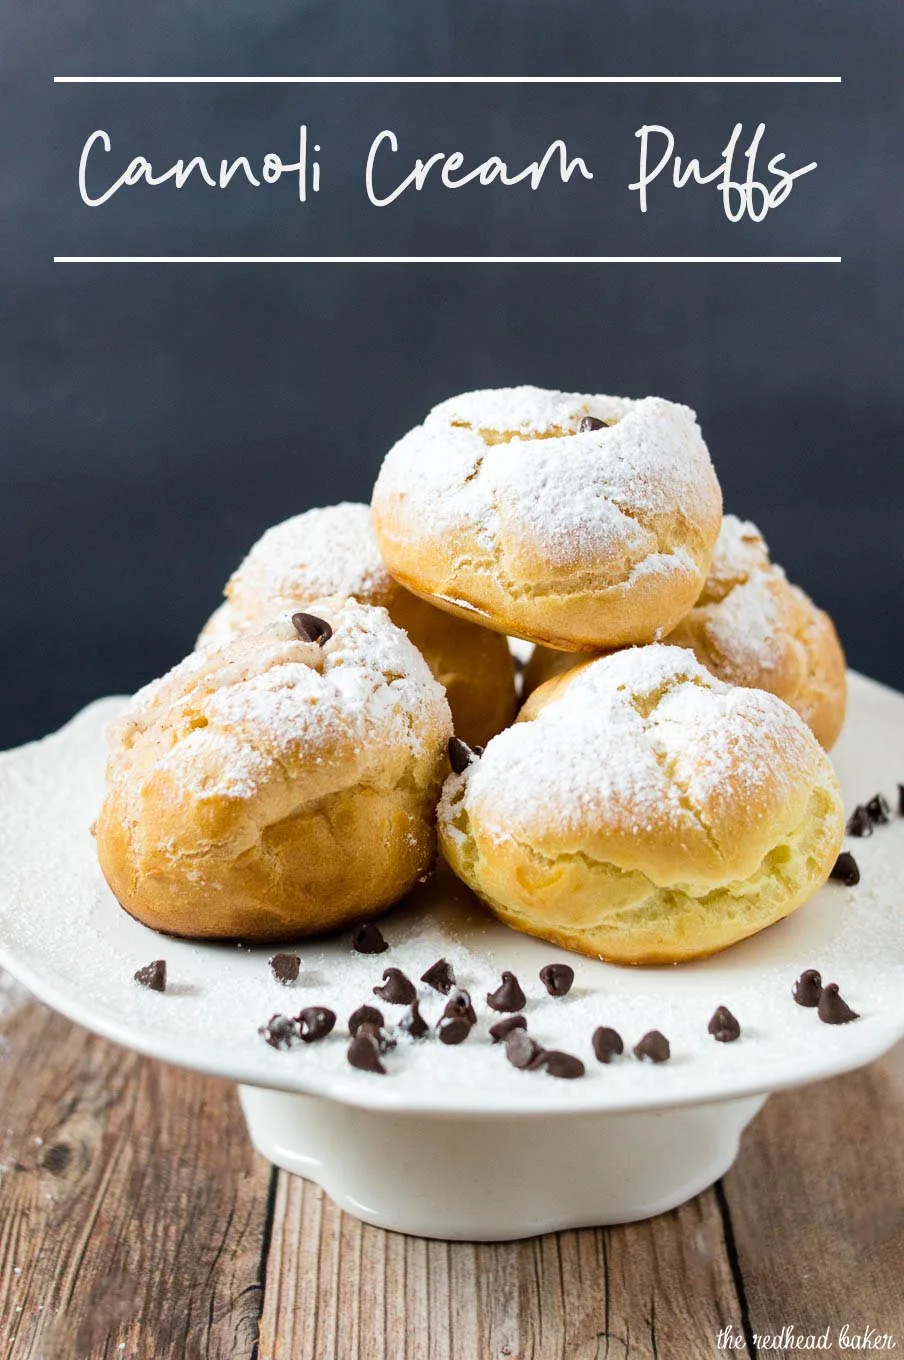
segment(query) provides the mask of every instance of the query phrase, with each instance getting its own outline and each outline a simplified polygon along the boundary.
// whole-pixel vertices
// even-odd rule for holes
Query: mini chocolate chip
[[[333,632],[331,626],[324,620],[311,614],[300,612],[292,615],[292,623],[300,639],[322,646],[329,640]]]
[[[601,1026],[594,1031],[591,1042],[595,1056],[599,1062],[607,1064],[611,1062],[614,1057],[621,1055],[624,1051],[624,1043],[619,1033],[612,1028]]]
[[[415,986],[401,970],[395,967],[385,969],[383,975],[384,982],[382,986],[374,986],[373,993],[390,1004],[396,1004],[409,1005],[416,1000],[417,994]]]
[[[444,1015],[440,1020],[438,1026],[438,1036],[441,1042],[448,1045],[457,1045],[466,1040],[473,1027],[463,1015],[449,1016]]]
[[[408,1011],[399,1023],[399,1028],[408,1033],[412,1039],[421,1039],[428,1033],[429,1027],[420,1012],[417,999],[411,1005]]]
[[[443,1018],[464,1018],[469,1025],[475,1025],[477,1017],[469,994],[465,989],[457,988],[452,994],[447,1002],[443,1012]]]
[[[865,805],[857,805],[847,822],[846,829],[847,834],[854,837],[865,837],[873,835],[873,824]]]
[[[544,1066],[548,1074],[556,1078],[571,1079],[582,1077],[585,1073],[584,1063],[576,1057],[567,1053],[556,1050],[550,1050],[545,1053]]]
[[[875,824],[888,824],[890,820],[890,808],[888,802],[881,793],[877,793],[866,805],[866,811],[871,821]]]
[[[140,968],[134,973],[134,980],[144,987],[157,992],[164,992],[166,988],[166,980],[167,968],[165,960],[156,960]]]
[[[388,1034],[384,1027],[368,1022],[363,1022],[358,1026],[355,1037],[366,1035],[372,1038],[381,1053],[386,1053],[396,1048],[398,1042]]]
[[[472,762],[478,759],[483,753],[484,748],[480,746],[472,747],[457,737],[453,736],[449,740],[447,748],[450,763],[453,773],[462,774]]]
[[[355,1037],[361,1024],[369,1024],[374,1026],[378,1029],[382,1029],[384,1025],[384,1018],[382,1012],[372,1006],[365,1004],[356,1009],[348,1018],[348,1029],[350,1037]]]
[[[739,1022],[726,1006],[718,1006],[708,1024],[708,1032],[719,1042],[727,1043],[737,1040],[740,1036],[741,1031]]]
[[[265,1025],[259,1028],[258,1032],[271,1047],[278,1049],[287,1049],[291,1047],[293,1041],[298,1035],[298,1029],[295,1021],[285,1015],[275,1014],[267,1021]]]
[[[571,989],[574,979],[574,970],[569,965],[557,963],[544,966],[539,972],[539,976],[550,996],[557,997],[564,997]]]
[[[285,986],[297,981],[300,969],[300,958],[297,954],[279,953],[270,958],[269,965],[275,979]]]
[[[506,1056],[509,1062],[520,1070],[526,1070],[534,1064],[538,1058],[542,1059],[544,1052],[540,1046],[530,1037],[525,1029],[513,1029],[504,1040]]]
[[[605,421],[596,417],[588,415],[582,418],[579,425],[579,432],[588,432],[608,428],[608,423]]]
[[[509,971],[503,971],[502,976],[502,981],[500,986],[495,992],[487,994],[487,1003],[491,1009],[500,1012],[514,1012],[522,1010],[526,1003],[526,998],[515,975]]]
[[[332,1032],[337,1018],[335,1012],[325,1007],[313,1006],[302,1010],[296,1018],[300,1036],[303,1042],[308,1043],[319,1041],[327,1036]]]
[[[455,984],[455,976],[452,967],[445,958],[441,958],[428,968],[420,980],[442,994],[448,994]]]
[[[798,1005],[809,1008],[816,1007],[819,1003],[822,987],[821,975],[818,970],[808,969],[803,972],[795,983],[792,992],[793,998]]]
[[[359,1033],[350,1043],[347,1052],[347,1059],[350,1065],[359,1070],[371,1073],[386,1074],[386,1069],[381,1061],[377,1044],[371,1035],[366,1033]]]
[[[841,882],[847,886],[856,886],[860,881],[860,873],[859,868],[852,854],[843,850],[839,855],[830,873],[830,878]]]
[[[818,1004],[818,1018],[825,1023],[835,1025],[844,1024],[857,1019],[859,1015],[850,1008],[840,995],[837,983],[829,983],[823,987]]]
[[[654,1030],[645,1034],[635,1046],[634,1053],[637,1058],[655,1063],[661,1063],[667,1061],[670,1057],[670,1043],[660,1031]]]
[[[368,922],[357,928],[352,937],[352,947],[356,952],[366,954],[378,954],[386,951],[389,947],[380,930],[374,923]]]
[[[493,1043],[504,1041],[513,1030],[526,1030],[527,1024],[525,1016],[521,1014],[514,1014],[506,1017],[490,1027],[489,1032]]]

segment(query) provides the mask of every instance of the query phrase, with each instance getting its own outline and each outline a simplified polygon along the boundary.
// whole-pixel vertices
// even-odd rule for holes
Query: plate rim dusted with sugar
[[[353,951],[350,931],[268,947],[178,940],[155,933],[129,917],[116,903],[97,866],[90,826],[103,794],[104,726],[126,701],[112,697],[92,703],[56,734],[0,756],[0,962],[40,1000],[92,1031],[151,1057],[251,1086],[312,1095],[368,1109],[461,1117],[630,1112],[711,1103],[795,1086],[852,1070],[879,1057],[904,1035],[904,821],[898,813],[898,782],[904,778],[904,695],[851,672],[849,718],[832,758],[842,782],[846,813],[882,792],[892,805],[891,819],[865,837],[844,840],[860,867],[861,882],[853,887],[833,880],[791,917],[707,960],[664,967],[634,968],[596,962],[523,935],[495,921],[462,884],[441,873],[377,922],[390,948],[376,955]],[[528,1032],[543,1049],[567,1052],[585,1063],[581,1080],[558,1080],[546,1070],[518,1070],[488,1032],[503,1016],[486,1004],[507,970],[518,977]],[[462,1044],[439,1043],[436,1027],[449,998],[420,979],[440,957],[450,960],[458,985],[468,990],[479,1020]],[[385,1074],[356,1070],[347,1061],[349,1013],[365,1003],[382,1009],[394,1046],[382,1056]],[[314,1006],[336,1011],[335,1030],[321,1041],[273,1048],[259,1032],[273,1014],[294,1015]],[[799,974],[814,967],[833,983],[860,1018],[847,1024],[824,1024],[815,1008],[796,1005],[791,990]],[[398,1027],[406,1009],[373,994],[387,968],[397,968],[415,984],[428,1035],[417,1041]],[[595,1060],[591,1039],[598,1025],[618,1030],[626,1052],[608,1065]],[[667,1062],[640,1061],[632,1049],[650,1029],[667,1035],[672,1053]],[[742,1034],[736,1042],[716,1042],[707,1024],[720,1004],[737,1016]],[[566,996],[550,995],[539,976],[541,967],[569,963],[576,977]],[[133,974],[158,958],[167,962],[166,991],[139,986]],[[268,961],[276,953],[298,953],[299,977],[282,983]]]

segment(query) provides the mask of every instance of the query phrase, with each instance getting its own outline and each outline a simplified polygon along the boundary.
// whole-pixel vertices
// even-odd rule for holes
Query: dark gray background
[[[189,647],[231,569],[266,525],[314,504],[367,496],[383,451],[437,399],[470,387],[521,382],[680,399],[696,407],[730,508],[757,520],[787,571],[835,615],[852,664],[891,683],[904,684],[900,326],[900,64],[904,10],[896,0],[855,5],[839,0],[594,4],[459,0],[454,4],[157,3],[14,6],[5,0],[0,73],[4,88],[2,230],[0,600],[5,702],[0,710],[0,746],[43,734],[98,694],[131,688],[176,661]],[[714,157],[734,121],[758,122],[793,164],[819,159],[821,165],[761,227],[726,225],[713,190],[653,191],[646,219],[625,187],[635,172],[633,129],[645,121],[672,125],[686,154]],[[234,194],[135,190],[92,212],[77,198],[77,152],[92,129],[104,126],[127,157],[291,151],[302,120],[324,144],[324,192],[302,208],[291,186]],[[53,87],[52,74],[239,73],[843,74],[839,87],[537,89]],[[53,254],[110,253],[842,253],[842,266],[164,266],[53,266]],[[362,162],[372,135],[391,125],[411,156],[440,148],[528,161],[559,135],[598,172],[594,184],[520,191],[430,191],[378,213],[363,198]]]

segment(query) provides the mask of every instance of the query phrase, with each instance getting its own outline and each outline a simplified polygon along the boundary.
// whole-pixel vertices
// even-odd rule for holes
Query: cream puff
[[[721,493],[693,411],[654,396],[637,400],[520,387],[468,393],[441,403],[387,453],[374,490],[372,504],[377,545],[389,571],[404,587],[455,615],[516,636],[571,651],[591,651],[661,638],[688,612],[702,589],[721,522]]]
[[[335,929],[374,915],[401,897],[432,864],[435,839],[434,815],[453,723],[444,693],[417,649],[382,609],[337,596],[312,603],[309,611],[283,615],[259,633],[245,632],[230,641],[195,652],[161,679],[139,691],[110,730],[104,801],[95,829],[101,871],[124,909],[148,926],[183,937],[275,940]]]
[[[520,719],[445,784],[439,812],[440,847],[452,868],[508,925],[582,953],[620,963],[667,964],[712,954],[783,918],[808,899],[828,877],[842,843],[844,817],[839,786],[828,758],[804,722],[784,701],[762,691],[732,687],[715,678],[684,648],[654,645],[623,650],[583,664],[545,683],[527,702]]]

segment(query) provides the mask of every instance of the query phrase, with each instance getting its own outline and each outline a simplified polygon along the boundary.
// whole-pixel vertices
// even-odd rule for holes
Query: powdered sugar
[[[382,609],[335,597],[313,602],[312,610],[332,624],[332,635],[323,646],[300,639],[288,616],[280,617],[261,632],[242,636],[223,647],[192,654],[166,676],[139,691],[111,732],[111,777],[129,784],[137,779],[129,750],[138,740],[150,744],[154,756],[151,768],[169,773],[184,788],[232,797],[251,797],[291,753],[299,754],[307,770],[328,759],[339,771],[356,756],[366,766],[369,752],[377,762],[385,750],[400,749],[418,753],[425,742],[451,733],[451,721],[444,693],[419,653]]]
[[[861,866],[862,883],[850,890],[831,883],[790,919],[710,960],[676,968],[622,969],[565,953],[499,926],[454,880],[426,885],[421,897],[380,921],[391,951],[376,958],[352,953],[348,936],[299,942],[302,974],[291,988],[276,983],[266,963],[271,950],[196,944],[157,936],[122,913],[102,881],[88,829],[104,788],[102,729],[117,705],[108,701],[89,710],[60,735],[0,759],[0,962],[14,966],[34,991],[81,1022],[156,1056],[261,1085],[314,1092],[355,1104],[438,1112],[621,1109],[724,1097],[830,1075],[878,1056],[904,1029],[904,818],[851,845]],[[384,1078],[355,1071],[346,1062],[345,1018],[371,994],[388,962],[415,980],[441,954],[449,959],[478,1009],[479,1025],[460,1049],[400,1037]],[[904,700],[855,678],[849,725],[836,751],[850,806],[883,788],[890,793],[904,766]],[[567,1083],[513,1069],[489,1039],[485,994],[497,986],[503,968],[515,971],[528,997],[525,1017],[539,1042],[575,1053],[587,1063],[587,1078]],[[271,1015],[317,1004],[330,1006],[340,1018],[330,1039],[281,1053],[266,1047],[256,1030]],[[803,967],[818,967],[863,1017],[854,1024],[834,1029],[793,1004],[789,989]],[[671,1040],[673,1059],[659,1068],[625,1057],[606,1068],[594,1061],[589,1038],[598,1024],[614,1025],[630,1048],[647,1029],[660,1028]],[[561,959],[575,966],[575,986],[565,999],[549,998],[537,976],[540,967]],[[705,1025],[718,1004],[728,1005],[741,1022],[742,1036],[736,1044],[716,1044]],[[131,981],[136,968],[159,956],[168,962],[169,989],[161,996]],[[445,1000],[421,985],[422,1011],[432,1025]],[[389,1022],[400,1019],[402,1008],[383,1006]]]
[[[331,595],[353,596],[364,603],[383,604],[394,587],[378,552],[371,525],[370,507],[345,501],[337,505],[309,510],[268,529],[253,547],[233,575],[225,590],[229,601],[225,616],[218,617],[211,628],[215,636],[228,626],[234,631],[257,623],[264,608],[271,607],[274,614],[291,607],[297,609],[312,600]]]
[[[677,827],[696,821],[692,808],[706,808],[722,788],[730,787],[734,800],[755,799],[767,787],[778,800],[793,793],[823,763],[818,746],[800,719],[782,702],[762,692],[732,688],[712,676],[685,649],[657,645],[621,651],[577,670],[563,700],[550,702],[532,722],[520,723],[493,738],[482,758],[466,770],[467,806],[477,810],[483,827],[501,838],[532,839],[539,825],[567,838],[595,819],[652,836],[667,824]],[[461,779],[448,781],[439,815],[445,826],[453,822]]]
[[[598,562],[625,575],[647,556],[662,554],[661,571],[675,570],[669,558],[677,544],[671,541],[676,512],[688,523],[707,522],[719,513],[719,491],[693,411],[659,398],[628,399],[553,392],[526,387],[464,394],[434,407],[422,426],[406,434],[387,455],[373,494],[376,507],[392,502],[396,532],[418,543],[424,536],[458,530],[475,531],[488,555],[501,550],[512,562],[515,575],[519,552],[539,553],[552,571],[596,555]],[[616,423],[606,428],[577,433],[581,419],[589,413]],[[497,442],[506,433],[520,436]]]

